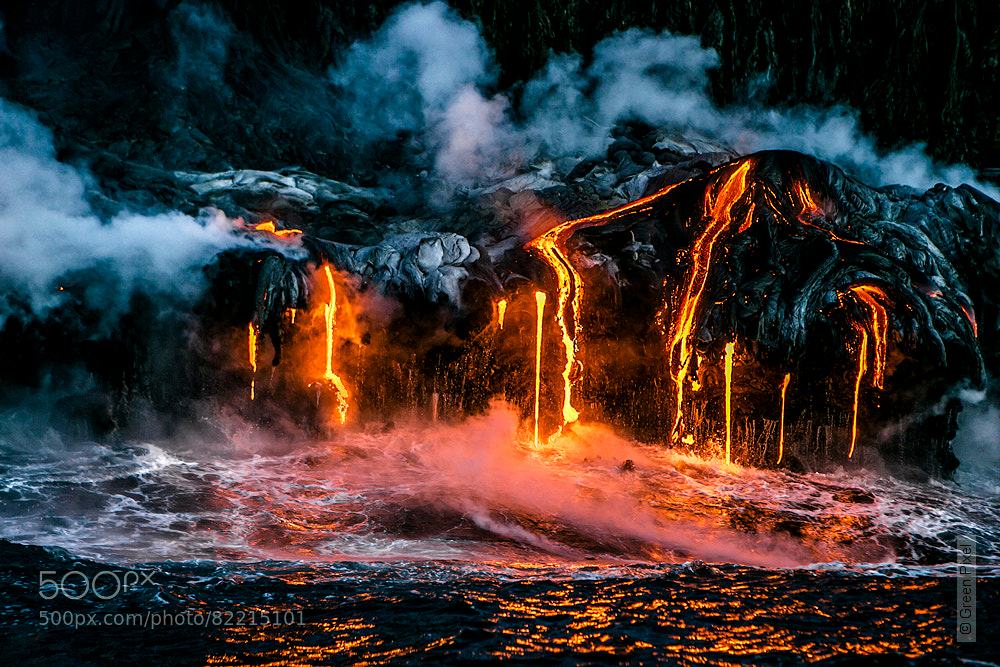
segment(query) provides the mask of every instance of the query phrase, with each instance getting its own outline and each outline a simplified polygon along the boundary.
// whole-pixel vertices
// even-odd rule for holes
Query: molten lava
[[[726,383],[725,394],[726,435],[726,463],[731,464],[731,401],[733,358],[735,349],[735,342],[726,343],[725,352],[725,379]]]
[[[543,324],[543,319],[546,300],[546,293],[539,291],[535,292],[536,306],[536,330],[535,353],[535,382],[534,405],[534,445],[537,449],[539,445],[539,429],[541,360]]]
[[[850,449],[848,455],[849,460],[853,455],[857,439],[857,427],[859,404],[860,390],[863,377],[867,369],[868,343],[868,335],[866,330],[861,327],[857,327],[861,338],[858,354],[858,366],[855,383],[853,401],[853,408]]]
[[[818,206],[808,185],[805,181],[797,181],[792,185],[793,191],[801,206],[801,210],[798,217],[803,224],[811,225],[811,220],[815,218],[823,216],[823,210]]]
[[[498,325],[500,330],[503,330],[504,326],[505,316],[508,304],[508,300],[505,298],[498,300],[497,307],[497,319]]]
[[[859,285],[851,288],[851,293],[866,306],[871,316],[870,328],[874,342],[874,363],[872,385],[880,390],[884,388],[884,381],[887,352],[888,324],[888,311],[882,301],[889,299],[886,293],[879,287],[868,285]]]
[[[683,411],[684,385],[688,378],[698,313],[701,300],[712,265],[715,244],[732,223],[732,208],[743,196],[747,189],[747,177],[754,163],[749,158],[736,165],[724,178],[716,182],[717,187],[708,188],[704,200],[706,225],[700,236],[693,243],[691,253],[691,265],[687,282],[673,327],[670,348],[671,373],[676,386],[676,412],[672,435],[674,440],[680,437],[683,426]]]
[[[565,358],[565,363],[562,375],[564,387],[563,413],[563,426],[579,420],[579,411],[572,405],[573,373],[581,365],[577,358],[582,330],[581,317],[584,288],[582,277],[569,260],[566,244],[574,232],[580,229],[597,225],[623,213],[640,212],[647,210],[651,202],[662,197],[682,183],[666,186],[653,194],[607,212],[558,224],[527,244],[527,248],[538,251],[542,258],[557,276],[558,297],[555,318],[560,329]],[[572,317],[572,336],[567,320]],[[570,307],[572,312],[566,313]]]
[[[802,224],[822,231],[835,241],[857,245],[864,245],[862,242],[843,238],[837,235],[833,231],[817,224],[816,220],[823,218],[826,214],[822,208],[817,204],[815,196],[805,181],[795,181],[792,186],[792,197],[798,201],[801,208],[796,219]],[[774,206],[772,197],[772,207]]]
[[[576,366],[577,342],[581,328],[579,307],[582,297],[582,279],[570,262],[560,245],[560,233],[571,223],[567,222],[554,228],[531,242],[528,247],[538,250],[545,261],[556,273],[558,294],[555,318],[561,333],[561,338],[565,354],[565,365],[562,373],[564,389],[564,397],[562,411],[564,426],[578,420],[579,412],[572,404],[572,375]],[[571,303],[574,334],[572,337],[567,322],[567,306]]]
[[[255,376],[257,369],[257,345],[258,333],[253,323],[248,324],[248,345],[249,361],[251,369],[250,392],[250,401],[255,400]]]
[[[776,463],[780,464],[783,457],[783,451],[785,420],[785,414],[786,396],[791,377],[791,373],[786,373],[784,377],[781,389],[781,406],[779,428],[779,453]]]
[[[346,421],[349,405],[349,393],[341,378],[333,371],[332,362],[337,309],[336,298],[336,289],[331,266],[326,263],[323,268],[327,280],[329,291],[329,301],[324,306],[325,332],[325,370],[322,378],[334,388],[338,404],[339,421],[343,425]]]
[[[253,230],[267,233],[279,238],[287,238],[303,234],[301,229],[278,229],[273,221],[266,221],[252,226]]]

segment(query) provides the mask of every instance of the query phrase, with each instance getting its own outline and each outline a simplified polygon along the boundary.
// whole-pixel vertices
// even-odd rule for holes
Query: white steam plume
[[[105,222],[91,210],[85,199],[87,176],[56,159],[51,133],[29,113],[0,98],[0,161],[4,166],[4,178],[0,179],[0,279],[5,295],[23,298],[32,309],[41,314],[59,305],[66,296],[59,291],[60,281],[73,276],[87,286],[82,295],[87,304],[111,318],[125,307],[131,294],[137,291],[168,295],[180,300],[196,297],[202,286],[200,270],[222,249],[252,243],[235,233],[233,224],[220,214],[207,214],[197,219],[175,212],[152,215],[124,212]],[[4,309],[0,306],[0,326],[5,318]]]
[[[748,105],[718,108],[708,94],[709,71],[719,64],[716,52],[702,48],[695,37],[633,29],[611,35],[596,45],[589,67],[575,54],[553,54],[545,67],[526,85],[518,115],[511,114],[509,100],[489,92],[496,82],[496,68],[489,49],[475,25],[463,19],[441,2],[407,5],[397,11],[371,39],[353,44],[340,64],[329,72],[340,91],[348,121],[360,142],[369,145],[409,132],[435,153],[432,163],[440,177],[459,186],[485,182],[502,172],[507,163],[544,153],[550,156],[591,155],[607,147],[614,123],[633,119],[727,144],[742,153],[779,148],[799,150],[833,162],[875,185],[895,183],[926,189],[941,181],[953,185],[968,181],[997,198],[997,188],[975,182],[975,172],[964,166],[937,166],[918,145],[883,153],[859,127],[856,113],[846,108],[822,109],[799,107],[786,110],[766,109]]]

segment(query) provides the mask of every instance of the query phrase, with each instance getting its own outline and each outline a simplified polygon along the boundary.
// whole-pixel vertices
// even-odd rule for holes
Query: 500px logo
[[[102,570],[89,575],[81,571],[73,570],[61,574],[56,571],[39,571],[39,596],[46,600],[52,600],[60,596],[72,600],[80,600],[90,594],[101,600],[110,600],[134,588],[154,583],[152,578],[155,571],[142,571],[128,570],[120,571]]]

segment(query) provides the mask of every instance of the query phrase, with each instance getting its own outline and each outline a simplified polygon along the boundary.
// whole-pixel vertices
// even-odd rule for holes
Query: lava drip
[[[783,457],[784,442],[785,416],[786,396],[791,377],[791,373],[786,373],[783,380],[781,390],[781,404],[779,426],[779,452],[776,464],[780,464]]]
[[[249,362],[251,370],[250,387],[250,392],[249,394],[251,402],[255,400],[255,377],[257,370],[257,345],[258,333],[256,328],[252,322],[248,324],[248,350]]]
[[[558,294],[555,318],[561,333],[561,339],[565,353],[565,365],[562,373],[564,389],[564,395],[562,411],[563,421],[562,427],[579,420],[579,412],[572,404],[572,376],[576,366],[577,344],[581,328],[579,307],[582,300],[582,279],[568,259],[563,246],[562,232],[570,230],[571,222],[567,222],[552,229],[530,243],[529,247],[538,250],[544,260],[556,273]],[[567,320],[567,306],[572,305],[573,336],[571,336]]]
[[[539,445],[539,418],[540,412],[541,360],[543,324],[543,319],[546,300],[546,293],[539,291],[535,292],[536,306],[536,329],[535,352],[535,382],[534,405],[534,445],[537,449]]]
[[[848,455],[848,459],[852,458],[855,449],[857,438],[857,427],[859,406],[860,390],[863,377],[867,369],[868,343],[868,335],[866,330],[861,327],[856,327],[861,337],[858,354],[858,364],[854,390],[853,403],[853,409],[850,446]]]
[[[349,393],[341,378],[333,370],[332,363],[334,339],[336,324],[336,289],[331,267],[326,263],[323,268],[327,280],[329,291],[329,302],[324,305],[325,333],[325,368],[323,379],[334,388],[337,400],[339,420],[342,425],[346,422],[349,405]]]
[[[874,339],[874,363],[872,381],[872,385],[880,390],[884,388],[884,383],[887,352],[888,324],[888,312],[886,307],[879,299],[887,300],[888,296],[881,288],[869,285],[859,285],[851,288],[851,292],[867,307],[871,316],[871,332]]]
[[[735,348],[735,342],[728,342],[725,347],[725,380],[726,384],[725,391],[726,438],[725,445],[726,463],[731,464],[731,402],[733,359]]]
[[[497,321],[499,329],[502,330],[504,329],[505,316],[508,304],[508,300],[505,298],[499,300],[497,304]]]
[[[720,178],[716,183],[722,185],[707,189],[704,200],[706,225],[700,236],[693,243],[691,253],[691,267],[677,317],[674,323],[669,351],[672,377],[676,386],[676,414],[671,436],[674,441],[680,437],[683,426],[683,411],[684,385],[689,372],[697,317],[701,300],[711,269],[715,244],[732,223],[732,208],[743,196],[747,188],[747,178],[754,161],[746,158],[733,167],[724,180]]]
[[[621,214],[646,211],[651,202],[666,195],[682,183],[677,183],[665,187],[655,193],[610,211],[583,218],[566,221],[555,226],[527,244],[527,248],[538,252],[557,277],[558,296],[555,317],[560,330],[566,360],[562,374],[564,387],[563,414],[563,426],[578,421],[580,414],[571,401],[574,381],[574,369],[583,368],[577,358],[582,330],[581,318],[584,288],[583,278],[569,260],[566,244],[574,232],[580,229],[599,225]],[[572,318],[572,336],[567,321],[568,317]]]

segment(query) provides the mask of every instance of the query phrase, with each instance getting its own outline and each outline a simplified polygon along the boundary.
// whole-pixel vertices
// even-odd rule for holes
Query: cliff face
[[[764,10],[735,3],[565,3],[554,7],[456,1],[467,23],[439,4],[418,12],[434,26],[470,39],[423,70],[408,65],[427,54],[415,47],[335,84],[326,67],[393,51],[392,5],[286,4],[260,1],[59,3],[46,1],[5,5],[0,141],[15,178],[0,183],[0,222],[15,231],[3,247],[0,340],[0,400],[15,406],[52,385],[68,385],[59,413],[106,436],[143,420],[143,410],[188,420],[210,402],[215,413],[232,409],[263,425],[287,420],[320,432],[327,416],[347,404],[360,425],[428,408],[443,418],[475,414],[501,396],[528,417],[538,386],[541,424],[548,433],[572,423],[571,393],[591,418],[650,442],[715,447],[725,433],[741,463],[819,466],[868,453],[942,473],[956,464],[950,449],[961,387],[979,387],[998,372],[998,204],[978,188],[923,179],[919,189],[865,181],[847,166],[805,154],[729,145],[746,127],[704,99],[706,54],[694,40],[666,36],[637,44],[667,47],[654,56],[636,47],[602,62],[602,39],[615,30],[647,27],[697,34],[720,58],[710,83],[717,103],[738,100],[767,75],[762,105],[851,103],[886,144],[925,139],[938,157],[988,167],[996,155],[997,25],[963,5],[847,3]],[[654,98],[655,107],[697,89],[697,103],[653,120],[628,113],[587,118],[604,82],[590,75],[598,63],[616,73],[672,67],[679,42],[700,62],[677,70],[696,84]],[[561,141],[532,141],[536,120],[520,107],[551,49],[589,52],[593,63],[576,64]],[[420,93],[407,78],[447,72],[448,58],[468,61],[446,97],[393,106],[394,99]],[[677,117],[715,116],[716,124],[675,128]],[[601,98],[650,96],[626,82]],[[135,217],[144,218],[122,248],[119,231]],[[381,49],[345,48],[372,32]],[[388,123],[368,135],[368,112]],[[538,316],[536,291],[548,294],[548,310]],[[68,380],[83,365],[83,390]],[[772,449],[788,435],[787,459]],[[417,48],[429,28],[417,21]],[[27,253],[23,239],[45,238]],[[545,338],[546,355],[528,348]]]
[[[966,162],[992,178],[1000,166],[1000,22],[996,3],[922,0],[747,3],[726,0],[659,2],[597,2],[593,0],[517,3],[477,0],[457,0],[450,4],[467,18],[479,23],[498,60],[503,88],[524,80],[540,68],[551,52],[587,51],[611,32],[636,27],[698,35],[703,45],[717,50],[721,63],[712,80],[713,95],[722,103],[758,94],[766,104],[845,104],[859,110],[864,127],[887,146],[924,141],[933,157],[950,162]],[[291,85],[297,71],[321,73],[351,41],[375,30],[396,7],[397,2],[343,3],[318,0],[290,5],[270,0],[214,0],[197,6],[218,7],[235,28],[230,46],[235,54],[223,75],[230,86],[229,98],[212,101],[219,113],[177,111],[175,124],[149,121],[178,93],[170,80],[176,73],[167,67],[178,31],[197,41],[199,32],[216,30],[210,12],[205,20],[179,26],[169,18],[180,2],[109,0],[94,3],[12,0],[3,9],[6,50],[3,55],[4,95],[43,111],[64,138],[110,145],[144,136],[167,136],[181,125],[194,135],[174,158],[190,166],[220,168],[243,155],[275,164],[298,163],[316,169],[330,169],[337,161],[336,141],[296,141],[304,127],[274,127],[261,134],[262,119],[253,112],[270,87]],[[249,122],[259,131],[253,136],[232,129]],[[310,97],[330,94],[298,82]],[[219,155],[203,148],[206,142],[219,147]],[[131,146],[132,153],[142,155],[142,146]]]

